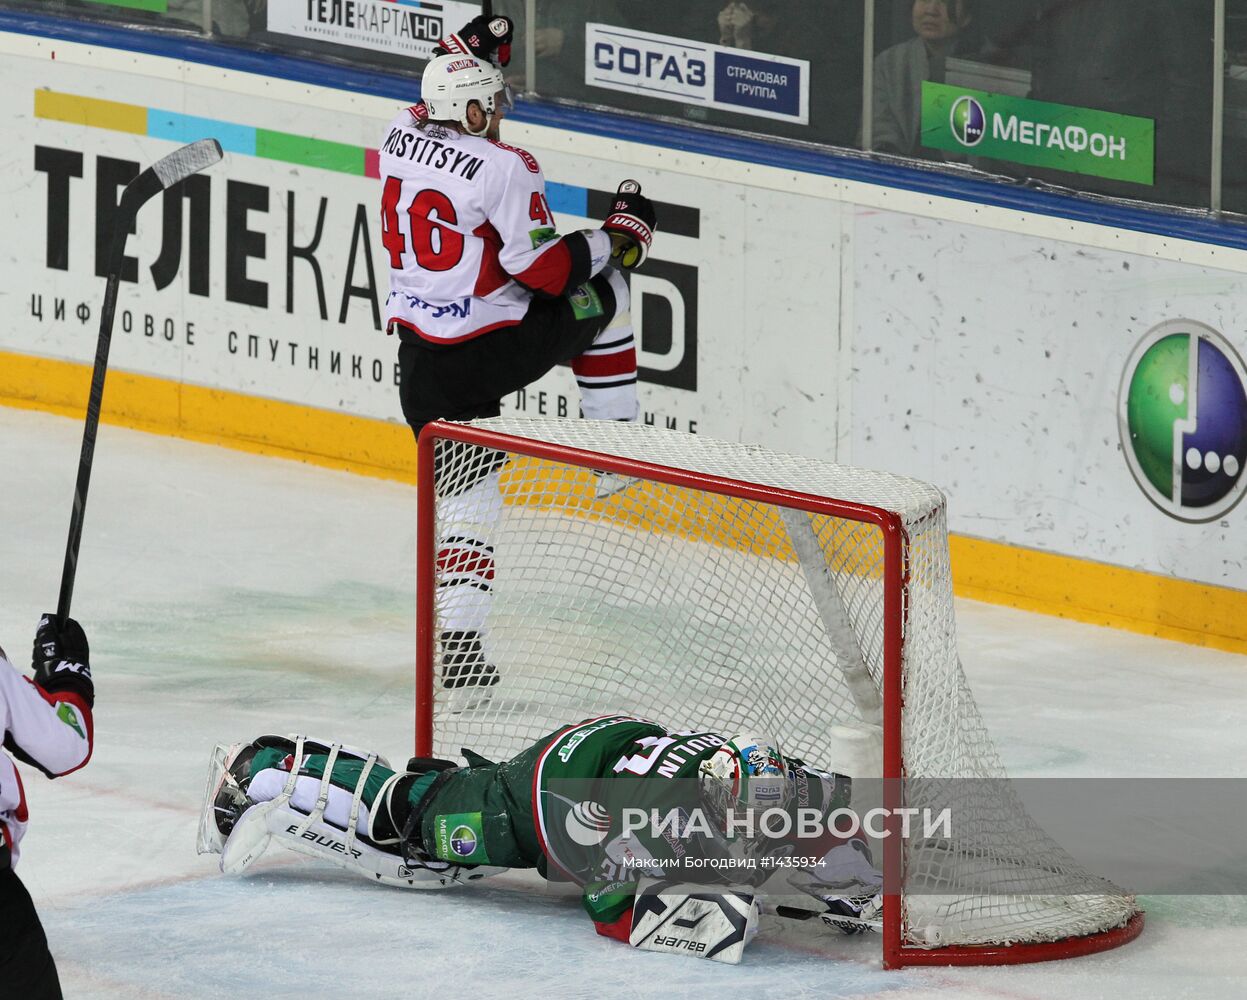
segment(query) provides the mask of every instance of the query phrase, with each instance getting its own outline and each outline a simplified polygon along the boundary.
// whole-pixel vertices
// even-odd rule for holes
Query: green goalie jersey
[[[617,715],[587,720],[555,732],[505,763],[495,764],[470,755],[471,767],[452,772],[420,803],[422,840],[426,851],[446,861],[539,868],[548,879],[571,881],[585,888],[584,904],[596,921],[611,923],[630,905],[633,884],[641,875],[700,884],[760,885],[780,864],[816,860],[836,838],[827,834],[799,837],[799,813],[824,815],[849,804],[849,779],[787,760],[792,793],[781,815],[767,818],[762,850],[743,850],[745,841],[758,845],[757,832],[744,826],[730,838],[701,803],[698,766],[727,741],[720,733],[670,730],[644,719]]]
[[[628,913],[636,881],[643,875],[676,882],[757,887],[780,869],[813,865],[839,838],[816,822],[813,834],[801,830],[799,814],[824,818],[849,804],[849,779],[787,759],[790,796],[775,806],[762,829],[728,832],[702,801],[699,766],[727,741],[721,734],[703,731],[670,731],[651,721],[615,714],[583,721],[551,733],[508,761],[495,763],[465,749],[468,766],[423,773],[408,784],[401,803],[389,803],[395,830],[413,830],[425,855],[456,864],[538,869],[547,879],[582,886],[584,906],[599,925],[610,925]],[[354,791],[366,765],[360,757],[342,756],[333,765],[332,784]],[[370,811],[380,807],[378,796],[394,772],[378,764],[369,771],[361,799]],[[255,758],[251,773],[290,767],[287,748],[262,749]],[[321,753],[304,758],[300,773],[321,777],[328,759]]]

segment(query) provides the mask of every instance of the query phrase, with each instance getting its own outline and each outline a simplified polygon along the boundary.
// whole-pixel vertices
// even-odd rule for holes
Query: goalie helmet
[[[733,841],[733,830],[755,830],[753,847],[760,847],[766,838],[760,831],[762,824],[762,814],[771,809],[787,809],[792,797],[787,765],[775,738],[741,733],[727,741],[699,766],[699,776],[702,805],[721,830]],[[736,821],[729,827],[729,815]]]
[[[475,133],[467,123],[468,105],[473,101],[477,101],[488,120],[500,109],[509,110],[513,103],[510,90],[498,68],[469,54],[450,54],[436,57],[427,64],[422,77],[422,99],[431,120],[456,122],[469,134],[480,135],[484,130]]]

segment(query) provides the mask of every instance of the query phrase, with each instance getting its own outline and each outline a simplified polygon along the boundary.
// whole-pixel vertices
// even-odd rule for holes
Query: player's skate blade
[[[486,657],[479,632],[472,630],[444,631],[441,636],[443,655],[441,676],[442,686],[449,694],[447,701],[449,711],[457,713],[480,707],[490,702],[490,689],[500,680],[497,669]]]

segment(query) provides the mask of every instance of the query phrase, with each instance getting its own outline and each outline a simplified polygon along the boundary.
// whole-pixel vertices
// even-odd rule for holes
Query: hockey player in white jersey
[[[0,751],[0,996],[37,1000],[62,997],[56,968],[31,897],[14,871],[29,818],[22,780],[13,757],[55,778],[84,766],[92,754],[94,690],[89,667],[89,650],[85,635],[76,621],[49,614],[42,618],[35,637],[33,653],[34,680],[21,675],[0,649],[0,721],[6,753]]]
[[[505,62],[511,30],[508,18],[479,18],[441,44],[448,54],[437,56],[425,67],[421,103],[401,112],[389,126],[380,147],[382,242],[390,267],[390,291],[386,306],[387,331],[399,337],[400,395],[404,416],[416,434],[433,419],[465,420],[499,415],[502,398],[527,386],[559,364],[569,362],[578,384],[583,417],[634,421],[638,415],[636,352],[629,310],[629,286],[619,271],[643,264],[655,231],[655,209],[634,181],[623,182],[602,228],[559,234],[539,163],[529,152],[498,140],[499,125],[510,106],[510,94],[496,61]],[[489,534],[499,503],[496,459],[484,451],[455,482],[438,482],[439,493],[456,498],[439,559],[456,572],[444,575],[438,601],[444,686],[452,689],[489,687],[499,679],[482,646],[494,570]]]

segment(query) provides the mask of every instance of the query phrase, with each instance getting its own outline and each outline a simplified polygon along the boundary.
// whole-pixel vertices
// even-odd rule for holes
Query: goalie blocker
[[[755,895],[728,889],[709,890],[704,886],[681,884],[674,885],[643,877],[636,887],[628,942],[633,946],[643,950],[685,954],[731,964],[739,964],[745,947],[758,931],[759,907]]]

